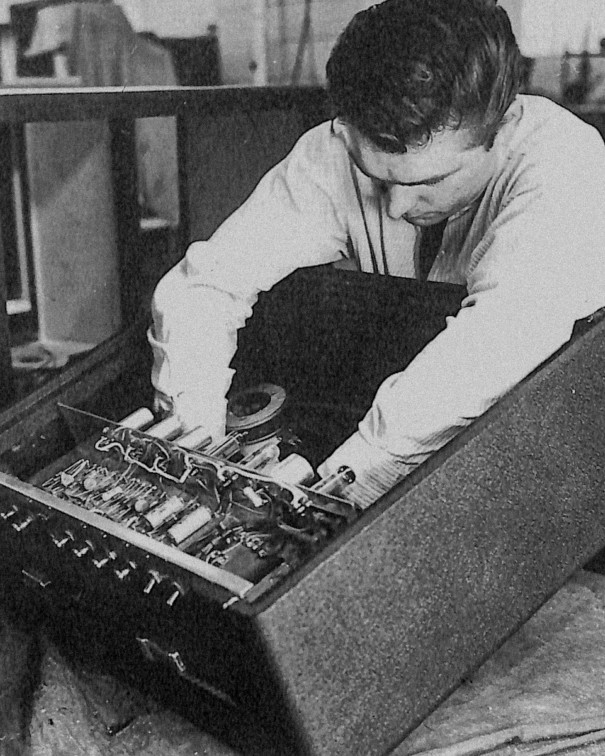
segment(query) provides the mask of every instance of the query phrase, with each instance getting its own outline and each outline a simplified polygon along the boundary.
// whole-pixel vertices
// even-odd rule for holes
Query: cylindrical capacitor
[[[228,434],[209,447],[204,450],[204,453],[213,456],[219,457],[227,460],[240,450],[240,434],[233,434]]]
[[[160,504],[143,515],[144,518],[153,529],[156,528],[168,520],[174,515],[183,510],[188,504],[178,496],[172,495],[167,498]]]
[[[182,448],[192,450],[200,450],[206,447],[212,442],[212,438],[205,426],[200,425],[175,439],[174,443]]]
[[[243,466],[257,470],[268,468],[275,465],[279,457],[279,448],[275,442],[271,442],[266,444],[243,458],[240,463]]]
[[[154,498],[155,494],[148,493],[144,493],[136,497],[133,504],[131,506],[138,514],[142,514],[146,512],[150,509],[158,504],[158,501]]]
[[[187,538],[208,523],[212,519],[212,514],[209,508],[205,506],[201,506],[184,517],[178,522],[169,528],[168,534],[175,544],[180,544]]]
[[[312,480],[315,474],[311,465],[305,458],[298,454],[293,453],[277,463],[270,471],[271,477],[281,481],[295,485],[306,485]]]
[[[152,424],[154,419],[153,413],[147,408],[141,407],[119,421],[120,426],[135,430],[140,430]]]
[[[317,482],[312,488],[313,491],[324,494],[337,496],[344,488],[355,481],[355,473],[349,466],[341,466],[336,472]]]
[[[146,434],[153,437],[166,440],[172,439],[181,434],[182,426],[180,421],[176,415],[169,415],[165,419],[154,425],[145,431]]]

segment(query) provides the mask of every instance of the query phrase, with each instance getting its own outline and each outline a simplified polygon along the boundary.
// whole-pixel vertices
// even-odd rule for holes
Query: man
[[[158,394],[187,427],[205,423],[216,434],[222,432],[237,329],[243,325],[260,290],[265,290],[298,267],[339,262],[366,272],[421,278],[420,252],[424,239],[445,224],[439,252],[430,269],[429,280],[466,284],[468,293],[459,312],[405,370],[385,380],[358,429],[319,469],[324,474],[347,463],[358,476],[348,494],[365,507],[458,433],[569,339],[575,322],[605,305],[605,146],[595,130],[547,99],[518,94],[521,58],[505,11],[486,0],[388,0],[354,16],[338,41],[327,64],[328,90],[336,117],[304,134],[290,154],[264,177],[246,203],[219,228],[209,241],[192,244],[184,259],[159,284],[154,299],[154,327],[150,337],[155,356],[153,378]]]

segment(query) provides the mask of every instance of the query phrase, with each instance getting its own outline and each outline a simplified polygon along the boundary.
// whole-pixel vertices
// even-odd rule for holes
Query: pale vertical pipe
[[[253,72],[253,86],[266,86],[268,82],[267,55],[267,0],[252,0],[253,25],[252,32],[252,59],[255,65]]]
[[[17,77],[17,70],[16,66],[17,60],[17,49],[16,40],[12,32],[9,28],[5,28],[0,31],[0,47],[1,81],[5,84],[9,84]],[[5,23],[10,23],[10,15],[7,7],[6,12],[9,20]]]
[[[279,71],[279,83],[283,84],[288,82],[287,51],[287,24],[285,0],[279,0],[278,7],[278,26],[279,30],[278,37],[278,49]]]

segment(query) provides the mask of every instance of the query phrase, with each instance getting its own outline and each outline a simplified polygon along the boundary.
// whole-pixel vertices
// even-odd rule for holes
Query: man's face
[[[403,218],[413,225],[428,226],[452,216],[472,203],[484,190],[497,168],[496,149],[487,150],[484,146],[472,146],[471,134],[465,129],[449,130],[438,133],[426,145],[410,149],[406,154],[392,154],[381,151],[366,139],[353,127],[340,125],[335,128],[336,135],[343,140],[352,159],[360,171],[375,181],[378,190],[383,193],[388,215],[393,219]]]

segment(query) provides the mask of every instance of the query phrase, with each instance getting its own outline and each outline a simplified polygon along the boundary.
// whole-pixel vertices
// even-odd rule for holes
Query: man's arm
[[[159,395],[165,397],[187,429],[203,423],[216,436],[224,433],[225,397],[234,372],[228,367],[236,348],[236,333],[250,315],[259,291],[266,290],[297,268],[338,261],[346,245],[345,221],[334,203],[347,168],[341,144],[329,136],[328,123],[304,135],[286,159],[266,174],[247,201],[221,225],[209,241],[193,243],[184,258],[159,282],[152,304],[154,324],[148,335],[154,354],[152,381]]]
[[[602,143],[598,140],[581,154],[591,156],[591,163],[579,155],[566,166],[554,163],[561,155],[553,155],[553,163],[518,174],[498,214],[472,255],[467,277],[469,294],[456,317],[448,318],[446,327],[403,372],[390,376],[379,389],[372,406],[355,433],[319,468],[324,475],[346,464],[355,470],[358,481],[347,489],[347,495],[363,506],[371,503],[472,422],[569,339],[575,322],[605,304],[605,193],[604,189],[605,165]]]

